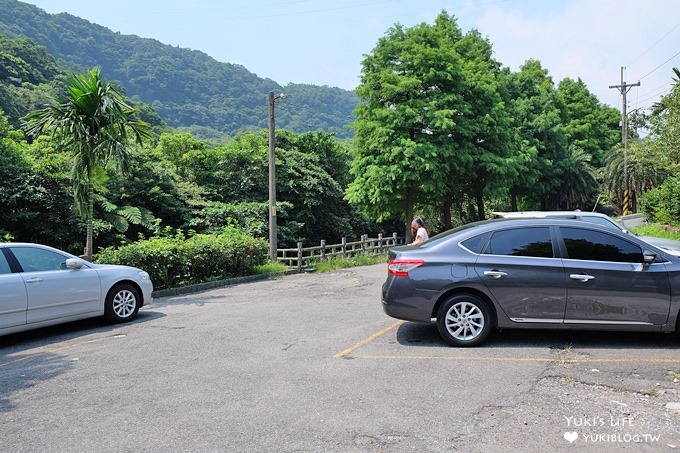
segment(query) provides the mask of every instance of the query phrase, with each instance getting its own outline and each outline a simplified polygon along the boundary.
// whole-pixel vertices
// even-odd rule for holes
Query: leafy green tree
[[[591,165],[591,155],[581,149],[571,145],[564,156],[555,164],[555,173],[559,175],[555,189],[549,194],[545,204],[551,209],[564,210],[580,209],[590,205],[598,189],[598,175],[596,169]]]
[[[17,241],[45,243],[68,250],[75,250],[74,246],[76,239],[84,229],[75,215],[68,189],[68,180],[61,171],[66,165],[61,156],[56,156],[46,153],[38,155],[37,150],[48,149],[50,145],[45,137],[30,145],[26,143],[23,132],[12,128],[0,109],[0,237],[8,234]]]
[[[8,117],[9,123],[16,128],[20,127],[22,117],[49,101],[49,96],[61,92],[65,89],[66,72],[59,66],[54,58],[46,52],[45,48],[30,39],[23,37],[11,39],[4,35],[0,34],[0,107]]]
[[[620,112],[614,108],[605,105],[599,102],[594,94],[590,92],[583,81],[579,79],[575,81],[569,78],[564,78],[558,85],[557,94],[560,98],[559,102],[563,107],[563,122],[569,145],[581,149],[592,156],[592,164],[598,168],[602,166],[606,156],[621,139],[620,118]]]
[[[519,152],[524,163],[520,178],[514,181],[510,188],[512,209],[518,209],[516,198],[524,199],[524,209],[569,209],[584,208],[592,205],[598,186],[596,169],[603,165],[603,160],[617,141],[618,115],[615,109],[601,105],[581,81],[564,79],[555,90],[547,70],[543,69],[538,61],[530,60],[521,67],[520,72],[508,75],[508,88],[511,92],[511,104],[516,128],[520,138]]]
[[[279,220],[279,240],[282,246],[294,246],[297,241],[312,243],[325,239],[329,241],[338,240],[343,236],[349,237],[356,236],[366,231],[355,232],[355,228],[365,228],[365,223],[356,221],[353,209],[343,198],[348,176],[349,157],[347,149],[332,134],[320,131],[302,134],[279,130],[277,134],[276,162],[277,166],[277,203],[281,205]],[[215,231],[232,219],[247,231],[261,235],[261,225],[268,225],[268,210],[266,204],[268,197],[268,139],[266,131],[240,133],[226,145],[213,148],[203,145],[188,136],[162,136],[156,151],[175,160],[177,169],[188,181],[202,189],[205,203],[195,203],[193,217],[188,226],[203,231]]]
[[[670,92],[666,95],[657,103],[653,107],[649,122],[650,131],[650,135],[654,142],[654,146],[660,150],[664,150],[672,166],[672,171],[676,174],[680,174],[680,70],[677,68],[673,68],[674,76],[674,84]]]
[[[192,151],[201,151],[206,149],[206,144],[196,138],[192,135],[187,133],[163,133],[159,138],[156,150],[160,153],[175,166],[176,171],[183,177],[188,177],[187,169],[189,170],[183,161],[186,154]]]
[[[355,125],[355,146],[351,169],[354,181],[349,185],[346,196],[349,201],[359,206],[370,217],[378,221],[397,219],[410,223],[417,202],[434,203],[451,189],[447,183],[454,168],[462,164],[457,151],[461,146],[452,136],[456,131],[459,116],[470,112],[461,95],[464,81],[461,58],[454,46],[463,36],[454,18],[442,12],[431,27],[424,23],[411,28],[395,25],[380,39],[371,53],[363,59],[361,83],[356,92],[362,101],[355,111],[357,118]],[[410,238],[410,228],[405,224],[405,235]]]
[[[671,90],[656,103],[647,119],[648,136],[641,140],[633,142],[628,154],[628,167],[633,194],[641,198],[643,210],[650,219],[680,225],[680,203],[678,199],[680,175],[680,70],[673,68],[674,84]],[[622,171],[616,167],[622,168],[622,156],[610,163],[611,169],[610,180],[621,181]],[[641,197],[639,192],[645,192]]]
[[[106,200],[120,208],[125,206],[137,208],[145,221],[131,223],[125,236],[132,241],[141,233],[148,237],[149,233],[156,228],[149,227],[150,216],[172,229],[183,228],[191,221],[193,209],[206,205],[205,190],[193,182],[178,175],[174,165],[157,149],[140,149],[132,148],[129,154],[129,172],[125,174],[113,173],[106,180],[102,191],[106,196]],[[100,203],[98,213],[102,218],[106,215]]]
[[[226,145],[220,148],[193,151],[185,155],[184,164],[192,169],[196,183],[204,187],[212,200],[230,203],[240,202],[263,201],[268,200],[268,140],[266,130],[258,133],[250,132],[237,135],[235,139]],[[276,135],[282,135],[280,130]]]
[[[99,68],[93,68],[86,74],[74,74],[70,80],[69,89],[70,97],[66,100],[57,100],[51,105],[32,113],[27,124],[27,132],[34,136],[47,132],[57,139],[59,148],[72,152],[73,162],[72,182],[76,209],[87,222],[87,233],[85,254],[89,260],[92,256],[93,247],[94,177],[98,169],[107,166],[124,171],[128,169],[128,132],[140,143],[150,136],[147,131],[147,124],[134,117],[135,110],[130,107],[122,95],[103,79]]]
[[[558,188],[560,175],[554,165],[565,154],[568,147],[563,125],[560,106],[556,101],[555,89],[552,79],[537,60],[528,60],[516,73],[504,72],[503,81],[508,99],[507,104],[514,120],[513,125],[518,135],[517,154],[523,164],[516,179],[509,184],[510,209],[516,211],[522,209],[537,209],[548,206],[546,198]]]
[[[492,48],[490,42],[482,37],[476,30],[471,30],[454,46],[462,58],[464,79],[463,96],[466,108],[461,112],[462,116],[452,134],[452,139],[458,143],[459,149],[458,154],[464,158],[462,165],[456,166],[448,181],[464,180],[466,192],[474,198],[476,206],[476,219],[480,220],[485,218],[485,206],[484,197],[506,192],[512,181],[516,181],[523,166],[523,159],[516,151],[517,139],[508,110],[502,97],[503,89],[499,63],[492,58]]]
[[[642,140],[632,141],[629,145],[627,156],[630,202],[632,206],[636,207],[641,199],[643,193],[660,185],[671,173],[671,163],[667,154],[661,150],[650,136]],[[622,146],[618,146],[607,156],[602,172],[602,188],[605,193],[615,204],[618,209],[622,210],[623,205],[624,181],[624,155]]]

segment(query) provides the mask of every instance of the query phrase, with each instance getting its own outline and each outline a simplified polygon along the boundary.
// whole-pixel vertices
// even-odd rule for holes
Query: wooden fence
[[[297,248],[283,249],[277,249],[277,260],[291,267],[297,267],[299,270],[313,262],[318,261],[324,261],[332,257],[341,257],[345,258],[363,255],[368,255],[385,253],[387,249],[399,244],[400,239],[396,232],[390,237],[384,237],[380,233],[377,238],[369,238],[368,235],[362,235],[361,240],[348,243],[344,237],[341,243],[328,245],[322,239],[319,246],[308,247],[304,247],[302,242],[297,242]]]

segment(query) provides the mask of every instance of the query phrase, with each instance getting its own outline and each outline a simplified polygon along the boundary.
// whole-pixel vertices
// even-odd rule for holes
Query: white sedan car
[[[151,303],[153,286],[148,273],[140,269],[127,266],[94,264],[70,254],[44,245],[25,243],[0,243],[0,335],[8,334],[81,319],[102,316],[115,323],[133,320],[144,303]]]

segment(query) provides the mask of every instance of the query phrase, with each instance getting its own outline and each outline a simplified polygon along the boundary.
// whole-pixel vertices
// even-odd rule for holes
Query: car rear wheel
[[[138,289],[128,284],[119,284],[112,288],[107,295],[105,303],[105,316],[110,322],[119,323],[130,321],[135,318],[141,305],[141,300]]]
[[[475,346],[486,340],[490,333],[492,328],[491,314],[487,303],[479,297],[471,294],[461,294],[452,297],[441,305],[437,313],[436,323],[441,336],[451,345],[464,347]]]

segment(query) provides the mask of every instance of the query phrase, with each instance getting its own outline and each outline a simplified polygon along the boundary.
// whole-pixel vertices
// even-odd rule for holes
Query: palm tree
[[[644,192],[658,186],[669,176],[671,164],[665,149],[659,149],[654,142],[646,138],[632,143],[628,150],[627,161],[630,195],[630,200],[633,212],[637,211],[637,206]],[[621,206],[624,189],[623,185],[624,161],[623,150],[620,146],[610,152],[605,159],[605,165],[603,169],[603,188],[606,193]]]
[[[559,186],[555,188],[552,192],[548,194],[546,206],[552,209],[570,210],[587,206],[592,200],[597,188],[597,173],[591,163],[592,157],[587,152],[580,148],[570,145],[565,156],[557,164],[557,168],[556,172],[559,176]]]
[[[138,143],[150,137],[147,124],[134,118],[135,110],[126,101],[123,95],[102,78],[100,68],[93,68],[86,74],[72,74],[68,88],[70,97],[63,101],[55,99],[51,105],[30,114],[26,126],[27,133],[34,136],[47,132],[55,139],[60,149],[71,152],[73,159],[72,179],[75,209],[87,221],[87,234],[85,252],[87,259],[92,259],[93,246],[94,181],[98,172],[107,167],[124,172],[128,170],[128,139],[130,131]]]

